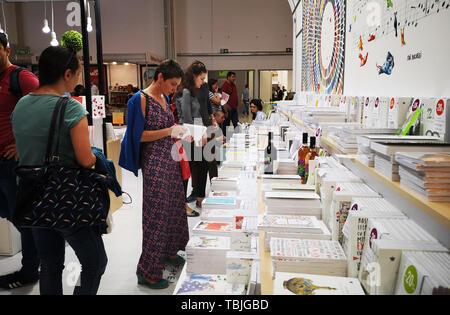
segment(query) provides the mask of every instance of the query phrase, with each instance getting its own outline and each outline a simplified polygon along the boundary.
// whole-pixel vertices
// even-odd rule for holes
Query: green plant
[[[78,32],[73,30],[71,30],[64,33],[61,40],[61,45],[64,47],[70,48],[74,50],[76,52],[80,51],[83,47],[82,35]]]

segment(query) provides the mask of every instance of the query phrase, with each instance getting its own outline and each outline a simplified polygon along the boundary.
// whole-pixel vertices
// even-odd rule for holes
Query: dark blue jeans
[[[10,220],[11,222],[15,206],[17,186],[16,177],[14,170],[17,164],[13,159],[7,160],[4,158],[0,158],[0,217]],[[38,274],[39,262],[33,236],[31,229],[19,228],[19,231],[21,235],[22,251],[22,267],[21,271],[24,276],[34,277]]]
[[[232,136],[232,134],[229,134],[227,133],[228,129],[227,131],[231,121],[233,124],[234,130],[236,128],[239,121],[238,117],[238,113],[237,109],[232,108],[228,113],[228,117],[225,120],[222,126],[223,135],[228,138]]]
[[[88,227],[90,228],[57,230],[33,228],[32,230],[35,238],[39,256],[41,262],[40,281],[40,295],[63,295],[63,289],[62,276],[64,267],[65,255],[65,240],[72,247],[81,265],[82,269],[78,283],[75,288],[74,295],[93,295],[97,294],[101,278],[105,271],[107,263],[107,258],[101,234],[98,227]]]

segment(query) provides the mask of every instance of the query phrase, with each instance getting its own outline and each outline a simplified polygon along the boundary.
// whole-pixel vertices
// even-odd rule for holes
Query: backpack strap
[[[14,69],[13,70],[10,75],[10,86],[9,90],[16,98],[20,99],[23,95],[22,91],[20,87],[19,80],[19,73],[26,69],[19,67],[18,67]]]

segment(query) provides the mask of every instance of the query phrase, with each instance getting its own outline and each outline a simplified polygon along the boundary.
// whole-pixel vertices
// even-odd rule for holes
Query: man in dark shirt
[[[236,74],[233,72],[227,72],[227,81],[223,84],[221,89],[222,93],[226,93],[230,96],[228,102],[224,105],[224,109],[226,112],[226,119],[223,126],[223,132],[226,137],[226,129],[229,125],[231,120],[233,124],[234,128],[236,128],[238,123],[238,110],[237,112],[238,104],[238,96],[237,89],[235,84]]]
[[[15,93],[25,95],[39,87],[39,82],[37,77],[26,69],[16,73],[19,69],[9,61],[9,56],[11,49],[8,44],[7,36],[3,33],[0,33],[0,138],[0,217],[6,218],[11,221],[15,205],[16,189],[16,176],[14,172],[17,162],[19,158],[15,143],[10,117],[19,99],[19,95],[15,95]],[[39,260],[37,254],[31,229],[20,229],[22,246],[22,269],[18,272],[11,274],[0,276],[0,288],[7,290],[20,287],[38,281],[38,274]],[[14,91],[9,90],[13,88]]]

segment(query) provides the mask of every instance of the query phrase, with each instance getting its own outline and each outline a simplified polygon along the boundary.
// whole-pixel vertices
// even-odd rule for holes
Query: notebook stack
[[[367,226],[369,218],[378,218],[407,219],[407,217],[397,208],[382,198],[353,198],[347,219],[342,230],[343,236],[343,241],[342,246],[347,257],[348,275],[350,277],[357,277],[361,262],[361,258],[365,244],[365,239],[367,230]]]
[[[216,177],[211,179],[211,190],[214,191],[239,191],[239,178],[235,177]]]
[[[234,226],[233,222],[227,222],[205,221],[200,221],[194,226],[193,231],[193,235],[225,236],[230,236],[230,233],[234,230]]]
[[[397,277],[402,252],[410,251],[449,252],[446,248],[440,244],[428,233],[417,224],[411,220],[399,219],[389,219],[369,218],[365,244],[358,277],[364,288],[369,294],[380,295],[393,294]]]
[[[192,235],[186,247],[186,260],[187,268],[186,270],[188,274],[194,273],[207,274],[226,274],[226,257],[227,253],[230,249],[230,237],[212,236],[202,236]]]
[[[395,156],[396,161],[400,164],[400,184],[411,189],[430,201],[437,202],[450,202],[450,152],[422,153],[424,152],[398,152]]]
[[[265,192],[266,212],[268,214],[298,215],[315,216],[320,220],[321,214],[321,208],[320,197],[313,192],[307,191],[284,192],[279,191],[275,192]]]
[[[335,241],[315,240],[283,239],[279,238],[272,238],[270,242],[270,252],[272,260],[273,272],[294,272],[310,274],[337,276],[347,276],[347,264],[345,255],[339,243]]]
[[[241,284],[233,284],[228,282],[225,275],[205,274],[187,274],[185,267],[180,276],[173,294],[176,295],[246,295],[245,285]]]
[[[294,273],[278,272],[275,274],[274,287],[274,295],[365,295],[365,294],[358,279],[356,278],[339,277],[331,276],[316,275],[300,273]]]
[[[260,269],[260,265],[259,261],[253,261],[251,268],[250,275],[250,279],[247,288],[247,295],[261,295],[261,290]]]
[[[329,216],[330,219],[329,224],[332,234],[332,240],[339,241],[342,245],[343,237],[342,229],[345,223],[352,204],[352,198],[356,197],[369,198],[380,198],[379,194],[374,191],[368,186],[362,183],[337,183],[335,191],[333,193]]]
[[[403,252],[401,259],[395,293],[397,295],[429,295],[444,294],[448,295],[450,288],[450,257],[449,253],[444,253],[422,252]]]

